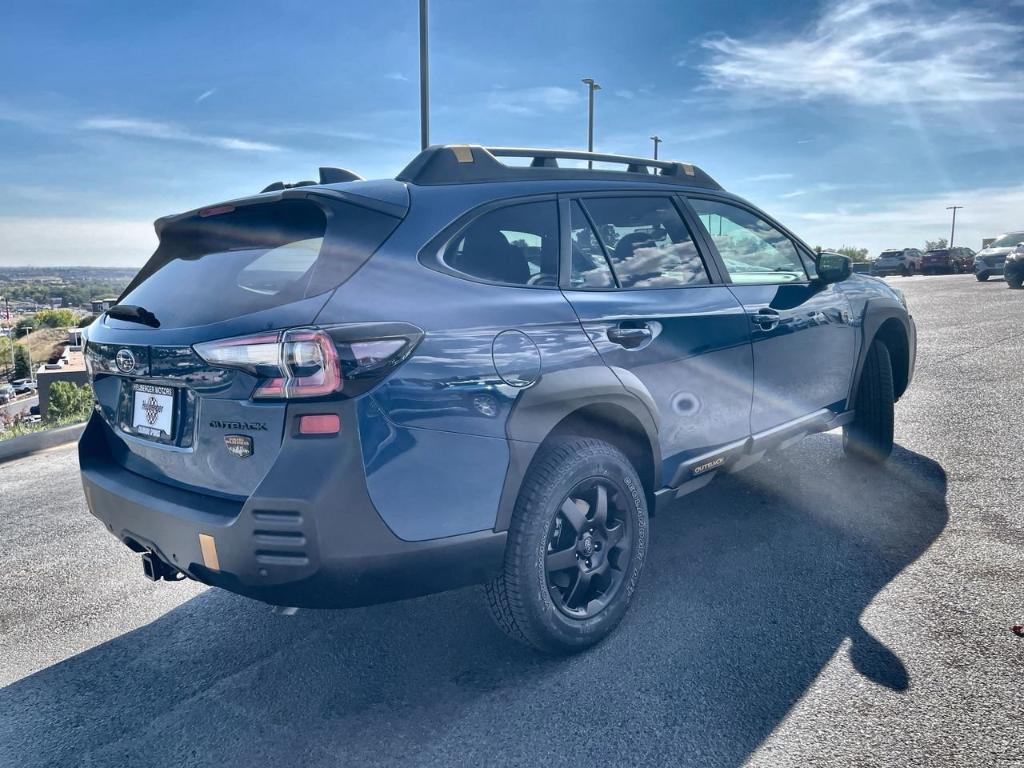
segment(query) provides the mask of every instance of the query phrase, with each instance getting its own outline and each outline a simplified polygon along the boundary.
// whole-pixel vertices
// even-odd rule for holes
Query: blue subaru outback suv
[[[483,583],[496,620],[512,636],[547,651],[576,651],[599,641],[620,622],[636,589],[649,547],[649,518],[672,501],[807,434],[843,427],[845,451],[867,461],[883,461],[893,448],[893,403],[906,390],[914,368],[916,334],[901,294],[875,278],[852,274],[847,258],[813,252],[792,233],[691,164],[576,152],[458,145],[423,150],[394,180],[366,181],[342,169],[322,169],[320,183],[274,184],[258,195],[157,220],[159,247],[119,300],[87,330],[87,353],[97,406],[80,443],[81,472],[90,511],[142,559],[150,579],[191,578],[279,606],[345,608]]]

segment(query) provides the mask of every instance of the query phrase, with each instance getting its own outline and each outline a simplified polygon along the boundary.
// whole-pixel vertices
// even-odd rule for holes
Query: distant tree
[[[68,309],[50,309],[37,312],[32,318],[32,323],[36,328],[40,327],[59,328],[77,326],[76,316],[74,312]]]
[[[31,374],[31,364],[28,350],[26,346],[22,344],[16,344],[14,350],[14,379],[30,378]]]
[[[12,348],[13,343],[9,337],[5,336],[0,336],[0,369],[11,374],[12,358]]]
[[[868,260],[868,249],[845,245],[838,248],[823,248],[820,246],[815,246],[814,250],[818,253],[825,251],[833,253],[837,253],[848,257],[855,262],[864,262]]]
[[[925,251],[945,249],[948,247],[948,241],[944,238],[940,238],[934,241],[930,240],[925,240]]]
[[[47,419],[54,422],[67,421],[84,421],[90,414],[93,402],[92,390],[88,385],[80,387],[71,382],[65,381],[56,381],[50,386],[47,413]]]

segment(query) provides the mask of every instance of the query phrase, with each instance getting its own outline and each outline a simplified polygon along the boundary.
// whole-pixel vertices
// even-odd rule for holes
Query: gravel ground
[[[636,602],[618,633],[593,651],[571,659],[546,659],[510,642],[491,624],[476,588],[366,609],[276,616],[264,605],[194,584],[151,584],[143,579],[139,561],[86,513],[73,449],[59,449],[0,467],[0,766],[438,765],[635,764],[683,766],[1024,765],[1020,684],[1024,646],[1008,629],[1024,617],[1020,577],[1024,564],[1021,474],[1009,471],[1020,455],[1024,294],[965,276],[892,279],[905,290],[921,334],[916,380],[897,408],[897,450],[880,472],[844,462],[837,433],[813,437],[739,475],[721,479],[654,521],[651,553]]]

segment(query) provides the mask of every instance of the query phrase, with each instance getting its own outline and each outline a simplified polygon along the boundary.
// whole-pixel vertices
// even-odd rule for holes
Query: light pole
[[[419,0],[420,76],[420,101],[421,123],[421,149],[425,149],[429,144],[429,98],[428,45],[428,0]]]
[[[588,106],[588,152],[593,152],[593,137],[594,115],[594,92],[601,89],[601,86],[595,82],[592,78],[586,78],[581,81],[588,86],[589,93]],[[592,160],[588,160],[588,169],[592,169]]]
[[[948,206],[946,210],[953,210],[952,221],[951,234],[948,248],[952,248],[954,244],[955,227],[956,213],[957,210],[963,208],[963,206],[956,205],[952,206]]]
[[[658,149],[659,145],[663,140],[659,136],[655,135],[649,138],[653,141],[654,147],[654,153],[653,157],[656,161],[658,158]]]

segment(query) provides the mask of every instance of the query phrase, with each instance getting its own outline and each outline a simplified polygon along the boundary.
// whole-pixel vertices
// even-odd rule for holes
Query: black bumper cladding
[[[354,435],[330,441],[287,438],[276,463],[250,499],[234,501],[195,492],[151,480],[124,469],[113,459],[110,442],[118,439],[98,416],[92,418],[79,444],[83,484],[89,509],[112,533],[136,552],[151,552],[165,564],[197,580],[272,604],[302,607],[354,607],[427,594],[482,582],[498,573],[503,561],[506,534],[487,531],[422,542],[407,542],[396,537],[378,516],[366,491],[358,440]],[[356,424],[354,413],[347,414],[342,423]]]

